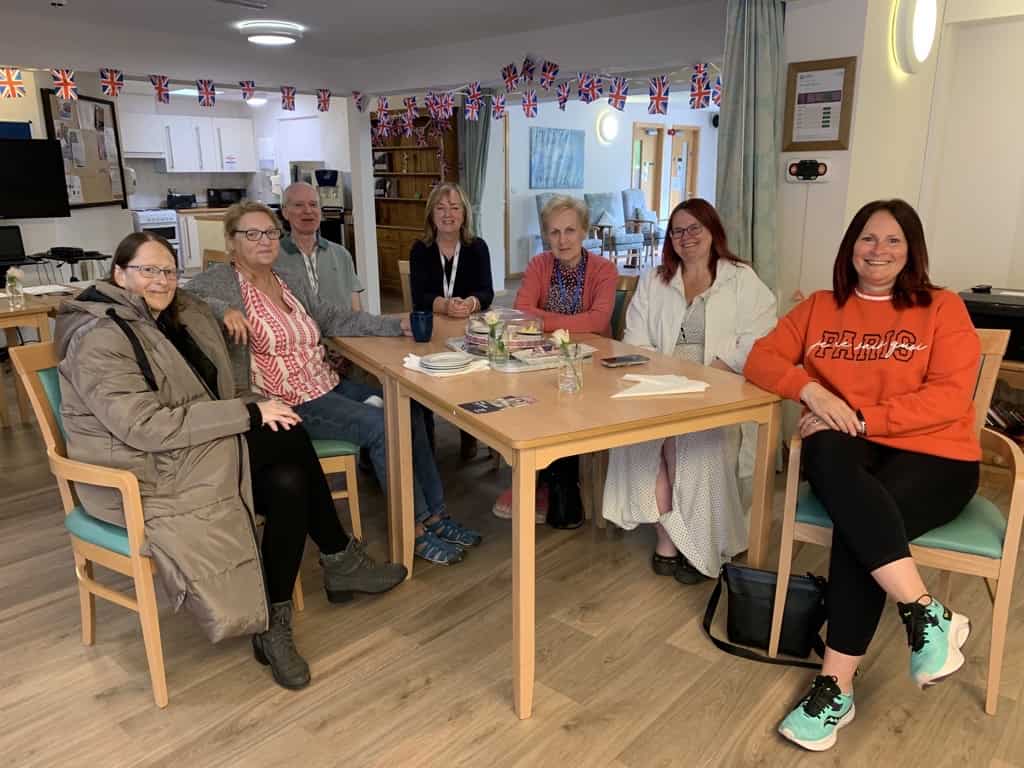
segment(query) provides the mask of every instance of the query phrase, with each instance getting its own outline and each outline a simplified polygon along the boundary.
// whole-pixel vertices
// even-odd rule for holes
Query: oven
[[[146,231],[162,236],[169,242],[177,255],[179,246],[178,225],[178,217],[176,211],[169,209],[151,209],[147,210],[132,211],[134,228],[135,232]]]

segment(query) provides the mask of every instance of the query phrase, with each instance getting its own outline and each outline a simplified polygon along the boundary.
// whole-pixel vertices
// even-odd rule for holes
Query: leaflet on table
[[[495,412],[509,408],[516,408],[535,403],[538,399],[529,395],[509,395],[503,397],[491,400],[477,400],[459,404],[460,407],[472,413],[483,414]]]

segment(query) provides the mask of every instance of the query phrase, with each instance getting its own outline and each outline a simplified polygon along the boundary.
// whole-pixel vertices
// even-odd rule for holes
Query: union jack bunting
[[[518,85],[519,81],[519,77],[516,66],[514,63],[506,66],[502,69],[502,79],[508,92],[514,91]]]
[[[706,76],[699,76],[695,74],[691,78],[689,101],[689,105],[691,109],[704,109],[709,105],[711,90]]]
[[[389,100],[387,96],[379,96],[378,99],[378,105],[377,110],[379,119],[386,119],[381,116],[386,115],[389,109]]]
[[[428,114],[431,119],[438,119],[438,96],[432,91],[428,91],[425,97],[425,104],[427,108]]]
[[[430,127],[433,131],[434,135],[439,137],[442,133],[451,130],[452,126],[450,120],[446,119],[441,119],[431,123]]]
[[[537,117],[538,109],[538,101],[535,89],[527,89],[522,96],[522,108],[526,118],[533,118]]]
[[[125,83],[123,72],[121,70],[106,68],[99,69],[101,91],[104,96],[118,97],[120,90],[124,87]]]
[[[722,93],[722,84],[721,75],[717,76],[712,88],[711,101],[717,106],[721,107]]]
[[[295,111],[295,106],[296,88],[293,86],[281,86],[281,109],[287,111]]]
[[[569,81],[564,81],[557,86],[556,93],[558,103],[558,107],[561,111],[565,111],[567,102],[570,96],[570,85]]]
[[[453,114],[454,104],[454,95],[450,92],[444,92],[438,99],[438,107],[440,118],[443,120],[447,120],[451,118]]]
[[[475,81],[467,85],[466,101],[480,101],[482,98],[482,93],[480,81]]]
[[[0,98],[5,99],[19,99],[26,96],[26,88],[21,70],[17,68],[4,67],[0,69]]]
[[[168,104],[170,100],[169,97],[169,78],[165,75],[150,75],[149,79],[154,89],[155,94],[155,98],[158,103]]]
[[[667,75],[660,75],[650,78],[649,83],[649,101],[648,114],[667,114],[670,91],[670,87]]]
[[[578,75],[578,93],[579,99],[585,103],[591,103],[601,97],[603,92],[603,86],[601,78],[581,71]]]
[[[417,98],[414,96],[403,98],[403,104],[407,114],[410,118],[412,120],[419,116],[418,115]]]
[[[366,96],[363,92],[357,91],[352,91],[351,96],[355,103],[356,108],[359,113],[363,113],[365,111],[366,103]]]
[[[542,67],[540,78],[540,86],[545,90],[549,90],[554,84],[559,72],[559,65],[551,61],[545,61]]]
[[[216,90],[213,81],[209,79],[195,80],[197,91],[197,96],[200,106],[205,107],[214,107],[216,99]]]
[[[331,91],[328,89],[317,89],[317,110],[320,112],[328,112],[330,108]]]
[[[534,80],[536,65],[533,59],[529,57],[526,57],[523,62],[520,74],[520,82],[523,83],[531,82]]]
[[[69,101],[78,99],[78,88],[75,82],[75,74],[73,69],[50,69],[54,92],[60,100]]]
[[[416,143],[417,147],[424,147],[428,146],[428,141],[425,128],[415,129],[415,133]]]
[[[699,77],[709,81],[708,64],[706,63],[699,63],[693,66],[693,77]]]
[[[390,138],[392,133],[390,120],[385,117],[385,118],[378,120],[377,131],[377,135],[382,139],[386,139]]]
[[[629,88],[627,79],[623,77],[614,77],[611,82],[608,99],[608,104],[613,108],[620,111],[624,109],[629,92]]]
[[[239,82],[239,84],[243,101],[247,101],[255,96],[255,82],[252,80],[244,80]]]
[[[464,105],[465,115],[467,121],[478,121],[482,102],[479,100],[467,100]]]
[[[399,127],[401,130],[402,136],[408,138],[412,137],[414,128],[414,117],[408,112],[404,112],[399,119]]]
[[[506,103],[505,94],[492,95],[492,117],[495,119],[503,119],[506,114]]]

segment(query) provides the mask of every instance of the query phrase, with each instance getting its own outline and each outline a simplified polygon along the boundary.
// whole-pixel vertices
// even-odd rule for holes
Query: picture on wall
[[[553,128],[530,127],[530,189],[582,189],[584,185],[584,153],[585,131]]]

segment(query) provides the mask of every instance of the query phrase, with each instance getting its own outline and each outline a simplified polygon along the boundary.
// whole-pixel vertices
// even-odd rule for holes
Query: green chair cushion
[[[625,301],[627,293],[626,291],[616,290],[614,301],[611,325],[614,337],[620,339],[624,330]]]
[[[346,441],[338,440],[313,440],[313,445],[316,451],[318,458],[328,458],[351,455],[357,455],[360,449],[358,445]]]
[[[80,506],[76,506],[65,518],[65,526],[70,533],[80,539],[105,549],[124,555],[129,557],[129,542],[126,528],[108,523],[88,515]]]
[[[65,440],[67,439],[60,411],[62,399],[59,381],[58,369],[54,368],[42,369],[38,370],[37,373],[46,395],[49,404],[53,412],[57,424]]]
[[[953,520],[912,540],[915,545],[997,559],[1001,557],[1006,529],[1006,519],[995,505],[980,495],[975,495],[960,514]],[[803,483],[798,494],[796,518],[798,522],[823,527],[832,528],[832,522],[820,500],[815,496],[808,485]]]

